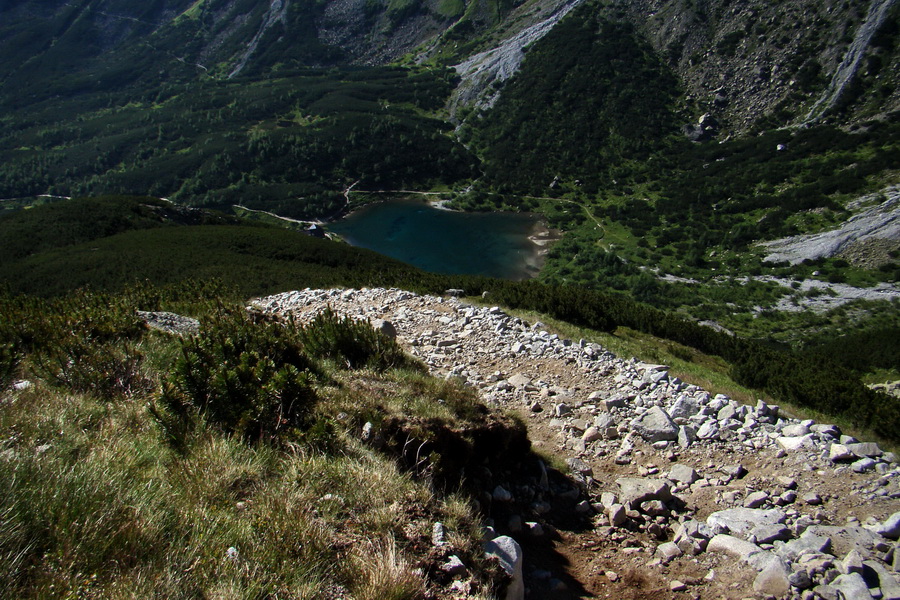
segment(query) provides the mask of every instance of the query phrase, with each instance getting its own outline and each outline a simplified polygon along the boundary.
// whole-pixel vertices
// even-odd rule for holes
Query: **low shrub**
[[[249,440],[273,440],[285,432],[306,426],[316,399],[310,380],[311,361],[305,353],[296,330],[271,321],[255,322],[243,311],[236,309],[224,309],[203,327],[200,334],[183,342],[182,355],[177,359],[169,376],[165,379],[158,403],[152,407],[155,416],[172,442],[183,446],[187,435],[202,419],[230,434],[235,434]]]
[[[381,332],[375,330],[367,321],[358,321],[348,317],[340,317],[329,307],[301,329],[299,335],[304,347],[309,354],[318,358],[338,360],[350,368],[366,367],[380,369],[403,366],[409,362],[399,345],[392,339]]]
[[[17,369],[19,360],[18,354],[16,353],[13,345],[8,343],[0,343],[0,390],[4,390],[11,385]]]

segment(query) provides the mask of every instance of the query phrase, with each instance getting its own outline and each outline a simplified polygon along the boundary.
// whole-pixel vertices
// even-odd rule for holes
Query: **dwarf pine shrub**
[[[309,354],[318,358],[333,359],[343,363],[349,368],[367,367],[377,369],[382,369],[406,365],[409,361],[396,341],[376,330],[366,321],[358,321],[348,317],[340,317],[330,307],[320,313],[309,323],[300,329],[299,335],[304,347]]]
[[[200,419],[225,431],[252,440],[274,439],[283,433],[306,425],[317,398],[309,380],[311,364],[294,329],[272,322],[254,323],[243,310],[230,309],[221,311],[201,330],[201,334],[183,341],[182,352],[165,381],[157,405],[153,407],[156,418],[172,441],[181,444]]]
[[[0,390],[4,390],[12,383],[18,364],[18,356],[12,344],[6,343],[0,343]]]

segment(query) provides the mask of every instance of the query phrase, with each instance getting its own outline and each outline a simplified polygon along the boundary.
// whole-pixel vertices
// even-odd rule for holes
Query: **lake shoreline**
[[[370,249],[428,271],[452,274],[477,274],[514,280],[531,279],[538,275],[544,264],[549,247],[561,238],[561,232],[549,228],[540,214],[497,211],[477,213],[456,210],[447,206],[449,200],[407,196],[399,198],[376,200],[357,207],[325,225],[329,233],[354,246]]]

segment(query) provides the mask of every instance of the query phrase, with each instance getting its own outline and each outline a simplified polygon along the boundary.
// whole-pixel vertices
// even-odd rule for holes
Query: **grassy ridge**
[[[430,553],[433,522],[445,523],[449,553],[460,555],[471,571],[478,598],[489,598],[495,579],[481,552],[479,518],[458,480],[446,493],[431,485],[424,471],[403,470],[402,455],[389,438],[382,449],[360,442],[359,431],[366,419],[409,421],[419,419],[454,432],[461,447],[476,446],[464,433],[488,425],[523,440],[522,427],[481,407],[469,389],[427,377],[403,359],[392,341],[357,322],[313,323],[299,332],[276,323],[252,321],[241,304],[233,304],[214,289],[186,284],[165,288],[140,286],[115,295],[76,293],[51,301],[0,295],[0,348],[18,348],[11,375],[29,379],[33,386],[19,392],[9,389],[9,376],[0,381],[0,429],[10,433],[0,444],[0,475],[5,483],[0,498],[0,596],[22,598],[71,597],[284,597],[315,600],[349,595],[362,600],[440,596],[450,581],[438,567],[449,555]],[[185,340],[147,330],[135,317],[134,308],[180,310],[202,318],[201,334]],[[346,335],[357,340],[352,352],[370,351],[369,357],[350,370],[341,358]],[[301,398],[282,394],[288,382],[303,397],[302,407],[283,403]],[[437,469],[443,448],[431,447],[428,452]],[[175,444],[172,424],[181,422]]]

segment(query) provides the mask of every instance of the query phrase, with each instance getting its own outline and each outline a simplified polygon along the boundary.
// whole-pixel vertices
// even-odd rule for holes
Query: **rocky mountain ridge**
[[[533,443],[566,462],[580,493],[501,480],[480,499],[495,519],[491,534],[511,535],[525,546],[523,578],[511,597],[572,598],[610,594],[620,598],[676,598],[686,591],[691,597],[815,599],[860,598],[900,598],[900,546],[900,472],[895,455],[841,433],[837,426],[793,419],[761,400],[751,407],[679,380],[665,367],[617,357],[595,343],[571,341],[494,308],[474,306],[457,300],[382,289],[306,290],[254,300],[253,309],[305,321],[326,307],[370,322],[396,338],[437,375],[461,378],[481,391],[486,403],[518,411],[528,423]],[[576,530],[557,529],[551,507],[559,503],[564,494],[584,525]],[[549,545],[566,558],[568,568],[552,571],[540,559]]]
[[[490,5],[482,0],[468,2],[339,0],[310,4],[289,0],[258,2],[243,0],[166,0],[139,7],[117,0],[77,2],[17,0],[0,8],[4,20],[0,79],[27,91],[41,80],[71,70],[87,74],[99,84],[126,69],[128,61],[145,63],[148,71],[133,76],[160,78],[269,76],[291,67],[347,64],[366,65],[385,64],[402,59],[455,65],[463,81],[450,106],[490,107],[503,82],[515,72],[527,47],[551,29],[579,0],[531,0]],[[687,116],[695,120],[704,115],[723,133],[744,132],[756,127],[809,123],[834,115],[843,122],[900,108],[897,32],[898,12],[894,0],[874,0],[869,4],[799,1],[776,5],[755,0],[738,4],[717,0],[694,3],[650,0],[623,0],[592,8],[609,18],[631,21],[679,77],[686,99]]]

